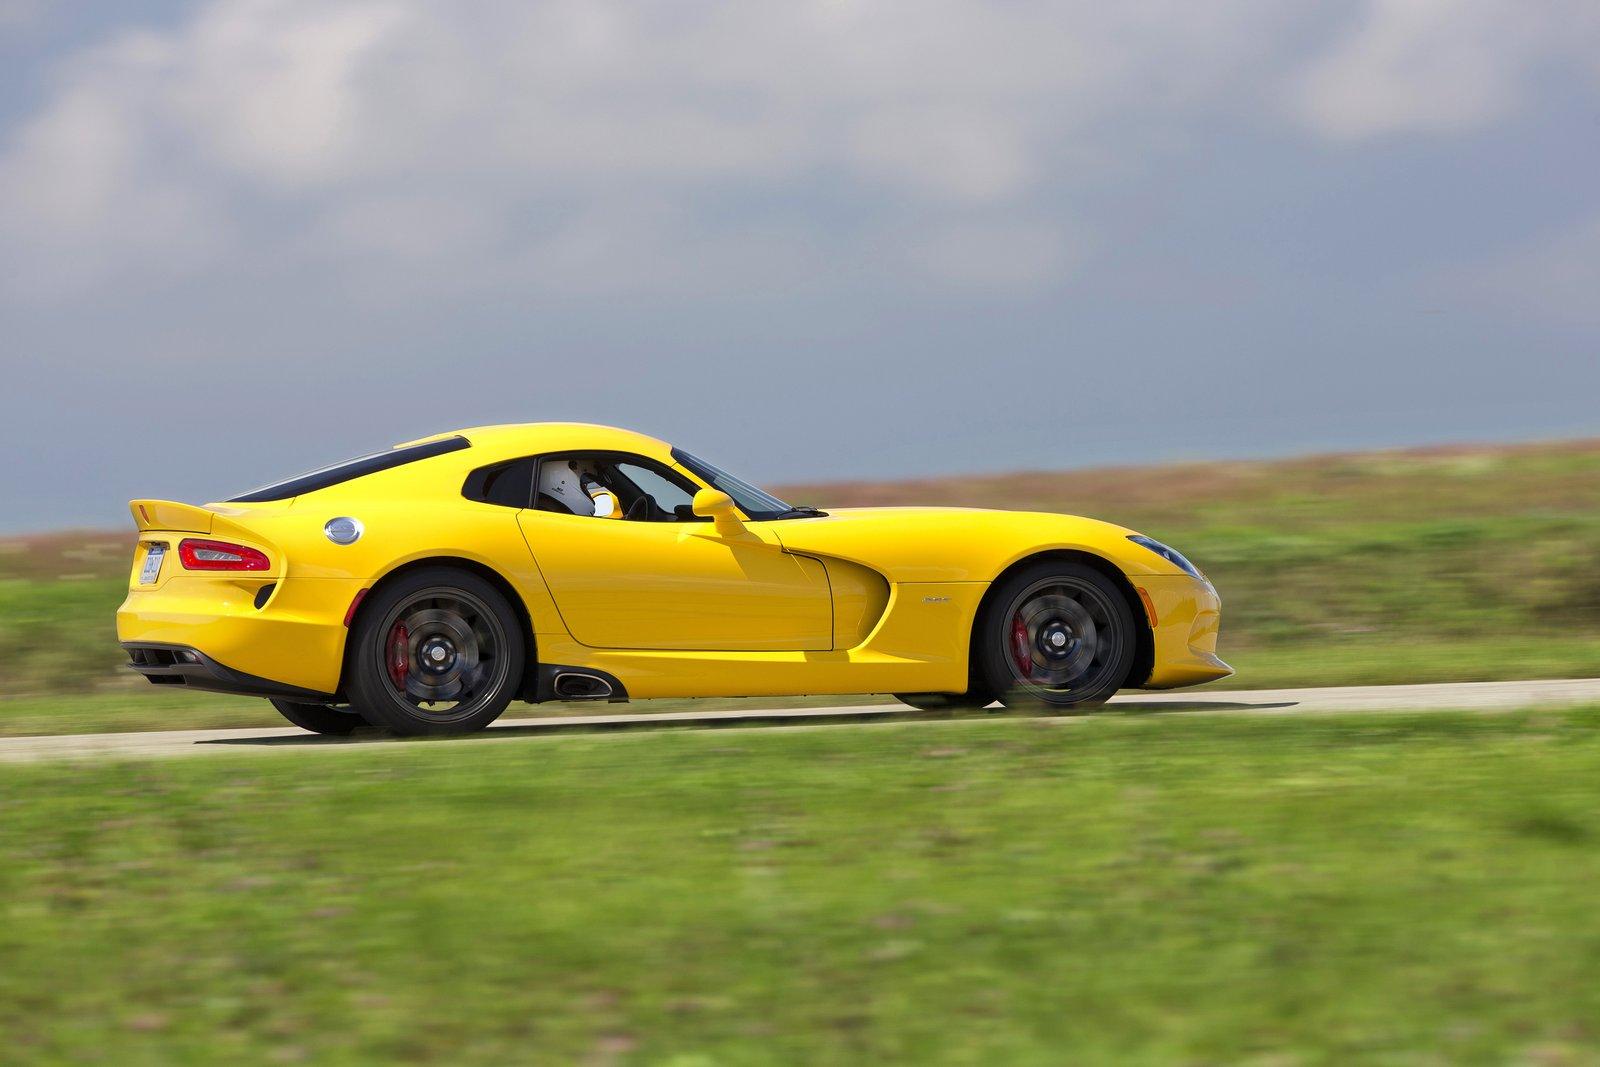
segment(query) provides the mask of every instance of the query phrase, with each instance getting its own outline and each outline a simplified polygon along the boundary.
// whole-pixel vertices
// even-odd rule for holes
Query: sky
[[[741,0],[737,3],[489,0],[0,0],[0,530],[122,526],[131,496],[207,502],[327,462],[464,425],[559,419],[619,424],[661,436],[759,482],[873,478],[1279,454],[1436,442],[1551,438],[1600,432],[1600,7],[1591,0],[1207,0],[882,0]]]

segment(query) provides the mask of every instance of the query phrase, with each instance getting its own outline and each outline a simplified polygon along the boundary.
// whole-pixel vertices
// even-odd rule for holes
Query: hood
[[[1041,550],[1083,550],[1111,560],[1129,574],[1162,573],[1132,553],[1127,538],[1134,531],[1095,519],[1058,514],[941,507],[841,508],[824,516],[776,521],[767,526],[790,552],[848,560],[876,570],[893,582],[989,582],[1012,563]]]

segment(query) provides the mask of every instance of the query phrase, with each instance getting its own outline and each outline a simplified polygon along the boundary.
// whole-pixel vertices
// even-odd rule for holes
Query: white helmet
[[[538,495],[552,497],[574,514],[591,517],[595,515],[595,503],[581,485],[581,476],[573,460],[565,463],[549,462],[541,464],[538,489]]]

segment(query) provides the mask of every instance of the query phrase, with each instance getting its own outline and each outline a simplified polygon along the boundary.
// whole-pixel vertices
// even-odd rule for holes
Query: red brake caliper
[[[1013,657],[1016,664],[1025,678],[1031,675],[1033,663],[1027,626],[1019,613],[1013,620],[1012,631]]]
[[[409,673],[409,633],[404,621],[396,624],[391,632],[388,653],[388,668],[391,679],[396,687],[403,691],[406,687],[406,680]]]

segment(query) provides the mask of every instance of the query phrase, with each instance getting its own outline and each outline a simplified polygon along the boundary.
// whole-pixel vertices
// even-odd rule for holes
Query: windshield
[[[813,509],[795,508],[770,494],[682,450],[673,449],[672,455],[679,463],[715,488],[727,493],[750,519],[760,521],[815,513]]]

